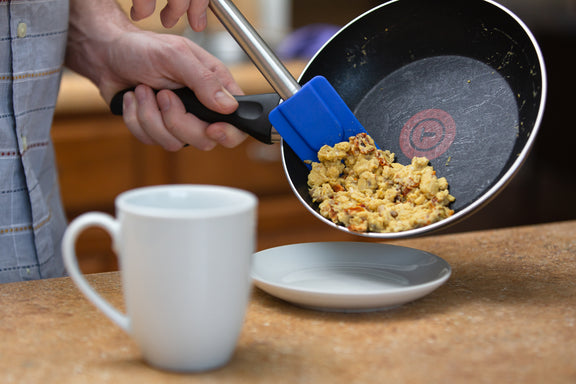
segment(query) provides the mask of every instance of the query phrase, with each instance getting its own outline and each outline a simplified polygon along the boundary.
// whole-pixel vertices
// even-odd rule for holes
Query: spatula
[[[361,132],[366,132],[360,123],[335,90],[324,77],[319,76],[314,78],[301,87],[265,42],[230,0],[210,0],[210,7],[216,16],[240,45],[273,88],[284,101],[269,114],[269,120],[281,136],[302,160],[317,160],[317,152],[325,144],[333,145]]]
[[[283,101],[272,109],[268,116],[270,123],[302,161],[317,161],[317,152],[324,144],[333,145],[339,142],[348,140],[349,137],[366,131],[336,91],[324,77],[320,76],[315,77],[301,87],[275,54],[237,8],[230,0],[210,0],[210,7],[212,11],[238,43]],[[189,90],[176,92],[184,102],[188,111],[197,114],[199,118],[210,122],[217,121],[229,121],[224,115],[212,114],[206,115],[205,110]],[[126,90],[117,95],[110,106],[115,114],[121,114],[122,96]],[[242,114],[246,106],[252,96],[243,96],[239,111],[233,115]],[[198,114],[197,108],[205,111]],[[266,106],[260,107],[267,113]],[[258,139],[265,142],[270,140],[263,140],[253,135]]]

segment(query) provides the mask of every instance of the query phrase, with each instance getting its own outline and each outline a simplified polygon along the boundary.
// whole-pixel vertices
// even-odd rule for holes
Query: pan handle
[[[183,102],[187,112],[191,113],[203,120],[210,123],[219,122],[226,122],[231,124],[263,143],[270,144],[280,141],[280,137],[269,121],[268,116],[269,112],[278,106],[281,98],[275,93],[234,96],[239,103],[239,107],[234,113],[226,115],[215,112],[209,109],[202,104],[195,95],[193,91],[188,88],[180,88],[173,91]],[[123,103],[123,98],[124,94],[134,90],[134,88],[129,88],[117,93],[113,98],[110,104],[111,112],[115,115],[122,115]]]

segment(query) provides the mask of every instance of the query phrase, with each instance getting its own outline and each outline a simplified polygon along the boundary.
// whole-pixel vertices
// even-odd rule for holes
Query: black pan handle
[[[239,103],[239,107],[234,113],[226,115],[215,112],[209,109],[203,105],[189,88],[181,88],[172,91],[183,101],[186,111],[209,123],[220,122],[226,122],[231,124],[258,140],[267,144],[272,144],[272,126],[268,119],[268,113],[278,106],[280,99],[279,95],[275,93],[271,93],[250,95],[234,96]],[[119,92],[114,96],[110,104],[111,112],[115,115],[122,115],[123,103],[123,97],[126,92],[134,91],[134,87]]]

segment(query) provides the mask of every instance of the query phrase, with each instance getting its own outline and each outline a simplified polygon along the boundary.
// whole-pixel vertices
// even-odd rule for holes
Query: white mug
[[[199,185],[169,185],[141,188],[122,193],[115,200],[117,219],[103,213],[93,212],[79,216],[67,228],[63,241],[63,256],[69,275],[88,299],[135,340],[142,352],[143,357],[151,366],[172,371],[202,371],[215,369],[226,364],[234,352],[242,327],[251,289],[250,271],[252,256],[255,250],[257,198],[249,192],[226,187]],[[85,228],[99,226],[109,233],[120,264],[126,308],[126,314],[121,313],[98,294],[89,284],[79,269],[75,252],[76,239]]]

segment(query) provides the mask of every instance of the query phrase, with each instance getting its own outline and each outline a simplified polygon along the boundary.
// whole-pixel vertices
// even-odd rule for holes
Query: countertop
[[[390,242],[431,252],[451,263],[453,273],[449,281],[431,294],[417,301],[386,311],[356,314],[326,313],[298,308],[255,289],[238,346],[231,362],[221,370],[200,374],[172,374],[152,369],[141,361],[138,349],[128,336],[95,309],[79,292],[68,278],[0,285],[0,382],[7,383],[314,383],[576,383],[576,221],[495,230],[419,238]],[[118,272],[90,275],[89,279],[101,293],[119,307],[122,302]]]

